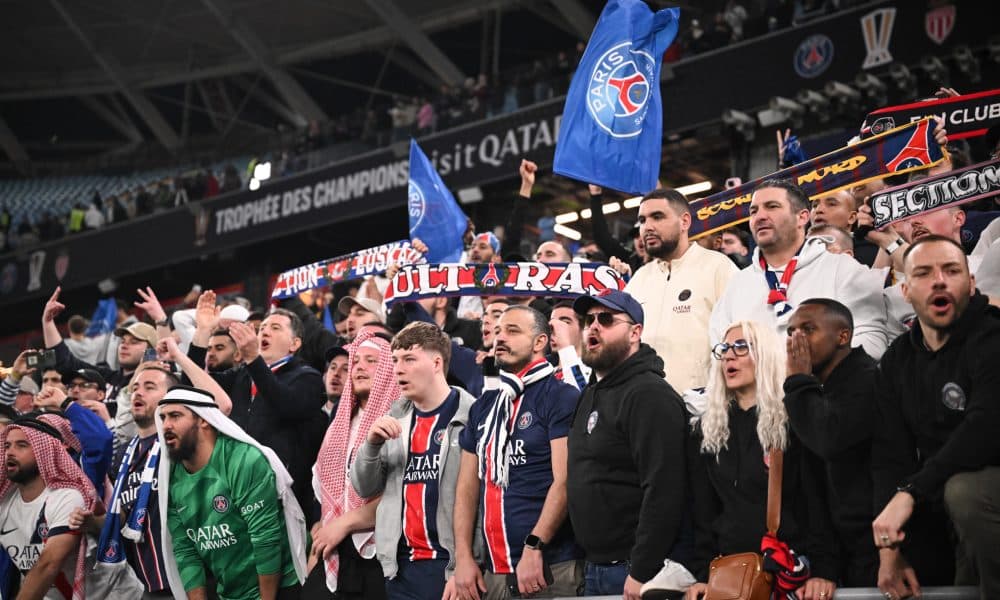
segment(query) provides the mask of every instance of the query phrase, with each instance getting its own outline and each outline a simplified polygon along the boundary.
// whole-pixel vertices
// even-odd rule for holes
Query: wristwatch
[[[524,542],[524,546],[536,550],[541,551],[545,547],[546,543],[542,541],[539,537],[533,534],[526,535]]]
[[[886,252],[891,255],[897,250],[904,244],[906,243],[903,238],[899,237],[885,247]]]

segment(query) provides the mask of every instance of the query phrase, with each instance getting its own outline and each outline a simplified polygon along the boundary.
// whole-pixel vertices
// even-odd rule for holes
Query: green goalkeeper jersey
[[[218,596],[224,600],[257,600],[260,596],[257,575],[281,574],[280,588],[294,585],[297,581],[289,546],[282,507],[277,495],[275,476],[266,458],[256,447],[219,434],[210,459],[205,468],[189,474],[180,462],[175,462],[171,469],[167,520],[177,564],[186,592],[206,585],[206,571],[216,577]]]

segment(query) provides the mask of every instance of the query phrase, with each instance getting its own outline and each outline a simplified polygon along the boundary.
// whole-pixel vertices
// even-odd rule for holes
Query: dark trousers
[[[982,598],[1000,598],[1000,467],[988,467],[983,470],[956,474],[949,479],[945,486],[944,501],[957,533],[959,541],[956,551],[956,585],[979,585]]]
[[[630,562],[626,560],[608,564],[585,562],[584,579],[584,596],[614,595],[619,597],[623,593],[625,581],[630,571]]]
[[[340,559],[340,568],[337,580],[337,593],[330,592],[326,584],[325,563],[321,560],[309,574],[302,588],[301,598],[311,600],[355,600],[385,600],[386,594],[382,569],[377,559],[363,559],[356,550],[350,536],[337,547]]]
[[[448,559],[442,559],[411,561],[400,555],[397,573],[394,578],[385,580],[386,597],[390,600],[441,600],[446,582],[445,571],[448,563]]]

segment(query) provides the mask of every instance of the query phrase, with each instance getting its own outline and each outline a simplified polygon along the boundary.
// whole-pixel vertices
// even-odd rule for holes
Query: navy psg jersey
[[[505,489],[493,484],[489,472],[480,483],[480,501],[483,533],[486,544],[485,567],[495,573],[512,573],[521,555],[525,537],[530,534],[539,519],[546,496],[553,482],[551,440],[566,437],[579,396],[579,390],[551,376],[527,387],[523,395],[513,402],[510,426],[511,462],[508,474],[508,484]],[[478,442],[485,429],[485,420],[496,398],[496,390],[485,391],[471,409],[468,423],[458,439],[462,449],[475,455]],[[575,558],[578,553],[574,544],[568,518],[544,550],[544,558],[549,564]]]
[[[459,407],[459,395],[453,389],[445,402],[432,411],[424,412],[414,409],[411,417],[409,447],[406,467],[403,477],[403,541],[406,546],[409,560],[448,559],[448,553],[439,543],[437,527],[437,511],[439,496],[439,479],[442,444],[447,438],[446,429]]]

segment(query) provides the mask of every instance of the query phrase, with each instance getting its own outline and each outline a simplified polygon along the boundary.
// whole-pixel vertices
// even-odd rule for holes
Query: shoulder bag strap
[[[783,451],[778,449],[772,449],[769,453],[768,491],[766,509],[766,523],[767,531],[772,534],[776,534],[780,524],[781,499],[782,493],[783,459]]]

